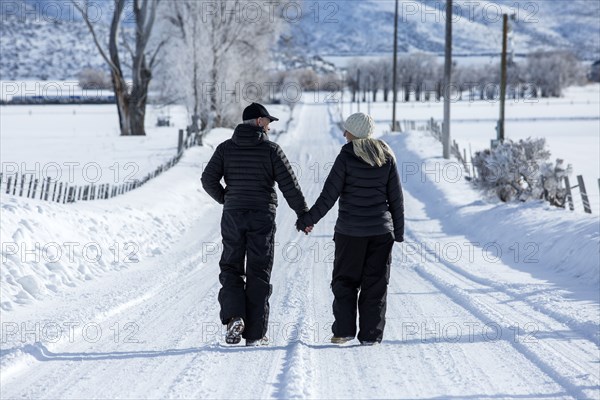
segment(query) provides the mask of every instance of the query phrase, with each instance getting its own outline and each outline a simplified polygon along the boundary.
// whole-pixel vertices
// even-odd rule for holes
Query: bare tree
[[[360,60],[355,58],[349,62],[349,66],[347,71],[346,82],[347,85],[350,89],[352,93],[352,97],[351,101],[353,102],[357,101],[357,95],[359,91],[358,72],[360,69]]]
[[[541,51],[530,54],[527,59],[527,73],[529,81],[536,87],[535,91],[539,90],[541,97],[560,97],[564,88],[570,85],[583,82],[584,74],[580,64],[576,58],[572,53],[563,51],[541,52]]]
[[[421,101],[421,96],[425,93],[427,93],[427,84],[433,79],[437,63],[436,57],[432,55],[423,53],[416,53],[408,56],[412,60],[409,64],[414,68],[412,72],[414,80],[416,101]]]
[[[148,51],[149,44],[160,0],[132,0],[134,23],[134,43],[130,44],[127,37],[121,38],[121,24],[125,7],[129,2],[125,0],[114,0],[114,9],[110,25],[108,41],[108,51],[105,49],[88,13],[90,0],[86,0],[83,4],[76,0],[71,0],[73,5],[81,14],[101,55],[109,66],[119,117],[121,135],[125,136],[136,135],[145,135],[144,124],[149,85],[152,78],[152,69],[156,64],[158,54],[162,46],[166,43],[166,39],[159,42],[152,51]],[[131,86],[127,83],[123,67],[127,65],[121,59],[120,50],[124,50],[131,59]]]
[[[381,75],[381,85],[383,92],[383,101],[388,102],[389,97],[389,93],[392,89],[392,74],[393,68],[392,61],[386,59],[382,59],[377,63],[377,67],[380,71]]]
[[[401,84],[402,89],[404,94],[404,101],[406,102],[410,101],[410,94],[414,88],[414,74],[415,67],[413,64],[413,59],[410,57],[405,55],[403,56],[399,56],[397,68],[398,68],[398,74]]]
[[[383,85],[383,79],[384,71],[379,63],[369,62],[364,62],[362,68],[365,72],[365,90],[371,92],[372,99],[373,103],[377,101],[377,94],[379,90]]]

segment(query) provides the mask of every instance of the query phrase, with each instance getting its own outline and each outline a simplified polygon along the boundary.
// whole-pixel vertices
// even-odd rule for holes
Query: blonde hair
[[[384,141],[371,138],[366,138],[362,139],[356,138],[352,140],[355,155],[370,165],[380,167],[386,164],[389,159],[395,160],[395,155],[391,148]]]

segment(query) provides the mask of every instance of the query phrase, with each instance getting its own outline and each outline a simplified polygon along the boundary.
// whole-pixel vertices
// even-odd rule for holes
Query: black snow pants
[[[274,256],[274,240],[276,228],[275,219],[275,214],[269,211],[247,210],[223,210],[221,225],[223,250],[220,262],[220,271],[219,279],[222,286],[218,296],[220,307],[220,318],[223,324],[227,324],[232,317],[243,317],[246,327],[242,336],[249,340],[256,340],[265,336],[268,324],[269,306],[269,300],[272,290],[270,279]]]
[[[394,239],[392,233],[369,237],[354,237],[336,233],[334,237],[335,245],[335,255],[332,282],[331,286],[334,295],[333,310],[335,321],[332,327],[333,335],[339,337],[356,337],[357,303],[359,315],[359,327],[358,340],[363,341],[372,341],[381,342],[385,325],[386,302],[387,290],[390,275],[391,255]]]

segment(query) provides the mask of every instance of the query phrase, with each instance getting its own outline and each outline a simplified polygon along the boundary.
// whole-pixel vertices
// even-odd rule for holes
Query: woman
[[[313,207],[297,221],[297,229],[307,233],[323,218],[340,197],[339,212],[334,234],[335,256],[331,287],[334,295],[333,310],[335,321],[332,327],[333,334],[332,343],[344,343],[356,337],[356,317],[358,304],[359,320],[358,340],[364,345],[380,343],[383,337],[385,321],[387,286],[389,282],[392,246],[395,242],[403,242],[404,222],[403,197],[394,154],[385,142],[372,138],[374,125],[371,117],[363,113],[355,113],[347,119],[344,126],[344,135],[348,142],[337,157],[320,196]]]

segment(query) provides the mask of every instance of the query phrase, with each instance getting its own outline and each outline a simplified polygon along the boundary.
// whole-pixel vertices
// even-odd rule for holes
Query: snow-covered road
[[[332,296],[329,287],[333,254],[332,234],[337,214],[337,205],[308,237],[294,231],[295,216],[281,196],[277,219],[277,249],[272,278],[270,345],[258,348],[228,347],[222,344],[222,328],[218,320],[218,264],[220,245],[220,206],[215,204],[164,254],[75,288],[42,303],[30,305],[3,314],[1,398],[377,398],[600,398],[600,354],[597,335],[582,325],[557,316],[506,286],[469,272],[462,260],[452,262],[435,256],[433,251],[424,255],[403,251],[405,244],[395,246],[388,296],[387,325],[382,345],[362,348],[356,340],[342,346],[329,344]],[[278,140],[294,166],[310,206],[315,201],[343,139],[331,120],[330,110],[326,104],[306,104],[295,109],[297,126]],[[429,215],[425,198],[412,190],[419,182],[404,184],[407,222],[406,242],[420,243],[443,243],[463,240],[444,233],[442,222]],[[478,255],[474,260],[480,269],[500,267]],[[400,160],[402,139],[393,142]],[[199,176],[189,176],[190,185],[199,185]],[[181,164],[196,162],[187,156]]]

